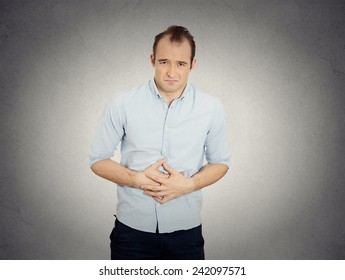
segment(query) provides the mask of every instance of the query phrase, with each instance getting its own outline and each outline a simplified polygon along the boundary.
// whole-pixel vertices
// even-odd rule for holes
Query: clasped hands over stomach
[[[143,189],[145,194],[153,197],[156,201],[160,203],[164,203],[168,201],[189,193],[193,191],[194,183],[192,178],[187,178],[181,173],[177,171],[170,166],[166,163],[166,159],[162,159],[148,167],[142,172],[142,183],[139,188]],[[165,174],[159,171],[160,166],[169,173]]]

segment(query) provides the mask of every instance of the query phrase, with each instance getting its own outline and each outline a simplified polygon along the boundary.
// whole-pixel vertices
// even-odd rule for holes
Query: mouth
[[[175,83],[179,81],[175,80],[165,80],[165,82],[170,83]]]

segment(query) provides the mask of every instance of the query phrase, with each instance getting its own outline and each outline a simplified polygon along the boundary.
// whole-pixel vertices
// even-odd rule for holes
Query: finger
[[[166,202],[165,199],[165,197],[157,197],[153,196],[153,199],[159,203],[162,204]]]
[[[160,198],[170,195],[170,192],[166,191],[162,190],[164,191],[156,191],[146,190],[143,192],[147,195],[149,195],[153,197],[162,197]]]
[[[171,194],[171,191],[166,188],[167,187],[163,185],[161,186],[143,185],[142,184],[141,189],[143,189],[145,194],[154,197],[163,197]]]
[[[155,181],[151,179],[146,176],[145,175],[146,180],[142,182],[142,185],[148,185],[157,186],[161,185],[160,183]]]
[[[162,199],[164,198],[154,197],[155,196],[151,197],[157,202],[162,204]]]
[[[163,204],[173,199],[172,198],[171,196],[164,196],[162,197],[153,197],[154,200],[161,204]]]
[[[150,166],[151,168],[158,169],[160,165],[161,166],[166,160],[166,158],[163,158],[159,160],[155,163]]]
[[[161,184],[152,180],[150,180],[152,181],[148,183],[151,184],[153,186],[160,186]]]
[[[151,171],[147,172],[148,173],[144,175],[146,175],[151,174],[164,179],[168,179],[170,176],[170,174],[166,174],[161,172],[157,170],[149,170]],[[146,177],[148,177],[147,175]]]
[[[145,194],[154,198],[158,198],[163,199],[166,195],[167,197],[168,193],[164,191],[157,191],[145,190],[144,193]]]
[[[170,166],[165,162],[163,162],[163,166],[165,170],[169,172],[170,174],[174,174],[178,173],[175,169]]]
[[[145,194],[152,197],[162,197],[162,195],[160,195],[160,192],[148,191],[144,191],[144,195]]]
[[[163,184],[167,181],[165,180],[170,176],[166,174],[157,175],[152,173],[147,173],[149,174],[145,174],[146,177],[152,180],[161,184]]]
[[[157,170],[151,170],[143,174],[147,177],[145,178],[149,178],[152,181],[156,183],[152,178],[153,176],[157,176],[158,178],[167,179],[168,179],[170,175],[169,174],[165,174]]]
[[[145,191],[148,191],[157,192],[162,190],[161,185],[142,185],[141,188],[142,189]]]

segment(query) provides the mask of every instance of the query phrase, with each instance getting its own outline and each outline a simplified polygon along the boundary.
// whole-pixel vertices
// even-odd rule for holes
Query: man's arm
[[[119,185],[130,186],[138,188],[145,184],[158,185],[160,184],[148,178],[145,174],[149,173],[163,178],[167,178],[169,176],[163,174],[158,171],[159,166],[161,166],[166,159],[161,159],[152,165],[148,167],[142,172],[137,172],[127,168],[115,161],[110,159],[105,159],[95,162],[91,167],[92,171],[99,176],[110,181],[115,183]]]
[[[164,177],[159,174],[155,173],[147,172],[146,176],[150,179],[160,184],[158,185],[145,184],[140,187],[145,190],[145,194],[152,196],[156,201],[160,203],[164,203],[168,201],[182,196],[210,185],[216,182],[224,176],[228,170],[228,166],[224,164],[207,164],[197,173],[193,177],[189,178],[178,172],[174,169],[164,162],[163,165],[164,169],[169,172],[170,175],[169,178]]]
[[[206,164],[199,172],[195,174],[192,178],[194,182],[194,190],[197,190],[207,186],[211,185],[221,179],[227,172],[229,168],[227,165],[223,164]]]

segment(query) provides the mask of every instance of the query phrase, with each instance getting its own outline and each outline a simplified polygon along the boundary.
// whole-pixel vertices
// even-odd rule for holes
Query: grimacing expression
[[[154,79],[158,89],[163,96],[177,98],[181,95],[188,81],[189,72],[194,69],[196,61],[193,59],[191,62],[191,47],[187,39],[185,39],[181,42],[171,42],[168,35],[165,36],[158,42],[156,50],[156,55],[151,54],[151,62],[155,70]]]

